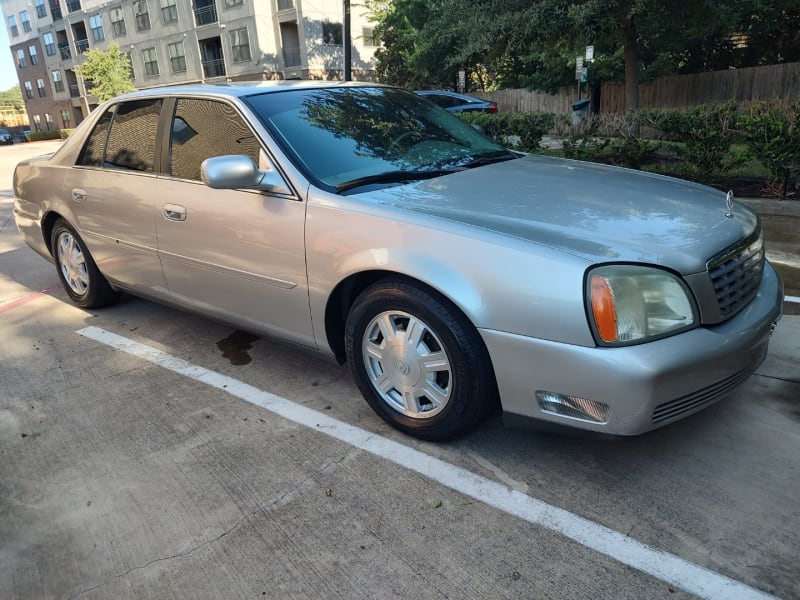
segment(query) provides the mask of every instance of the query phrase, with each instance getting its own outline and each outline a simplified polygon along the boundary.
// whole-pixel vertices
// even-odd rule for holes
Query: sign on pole
[[[586,49],[585,54],[585,58],[587,62],[589,62],[593,61],[594,51],[594,46],[587,46]]]

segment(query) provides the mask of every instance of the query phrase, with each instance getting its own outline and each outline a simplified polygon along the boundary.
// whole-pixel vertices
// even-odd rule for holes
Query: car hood
[[[380,202],[518,238],[583,257],[591,262],[631,261],[664,265],[686,274],[704,271],[709,258],[752,232],[757,225],[757,216],[742,204],[735,204],[732,217],[726,217],[726,195],[714,189],[682,180],[626,169],[563,159],[532,155],[412,184],[384,189],[371,195]]]

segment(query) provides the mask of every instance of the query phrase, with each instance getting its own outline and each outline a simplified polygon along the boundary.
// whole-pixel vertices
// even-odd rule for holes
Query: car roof
[[[393,87],[369,82],[306,80],[281,80],[279,81],[248,81],[221,83],[188,84],[172,86],[162,86],[150,88],[124,94],[115,98],[127,100],[150,97],[209,95],[236,97],[243,97],[255,94],[278,92],[296,89],[325,89],[349,87]]]

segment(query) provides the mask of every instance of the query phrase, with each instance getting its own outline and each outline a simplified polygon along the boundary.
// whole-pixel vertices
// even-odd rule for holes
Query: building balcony
[[[193,9],[196,25],[198,26],[216,23],[218,19],[216,7],[213,3],[211,5]]]
[[[294,8],[294,0],[278,0],[278,9],[279,11],[286,10],[290,10]]]
[[[71,50],[68,42],[66,43],[59,43],[58,46],[59,50],[62,60],[70,60],[72,56]]]
[[[207,78],[222,77],[226,75],[225,65],[223,59],[219,59],[217,60],[206,60],[202,61],[204,76]]]
[[[89,49],[89,43],[88,39],[79,39],[81,40],[76,40],[76,42],[77,54],[81,54]]]
[[[294,48],[284,48],[283,51],[284,65],[287,67],[294,67],[301,66],[301,51],[299,47]]]

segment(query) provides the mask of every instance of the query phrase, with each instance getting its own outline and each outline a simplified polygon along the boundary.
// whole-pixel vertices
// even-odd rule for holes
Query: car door
[[[265,168],[267,157],[253,131],[233,105],[213,99],[178,98],[175,104],[164,168],[169,175],[162,177],[157,203],[156,228],[160,255],[169,288],[176,302],[247,328],[264,331],[314,347],[310,318],[305,261],[304,236],[305,204],[291,193],[277,194],[251,190],[225,190],[208,188],[200,179],[200,165],[205,158],[235,154],[248,156]]]
[[[64,190],[81,235],[100,270],[109,280],[132,290],[155,296],[168,296],[166,286],[157,252],[153,203],[159,183],[155,170],[157,135],[162,101],[159,97],[125,102],[113,105],[100,117],[87,139],[74,168],[67,172]]]

